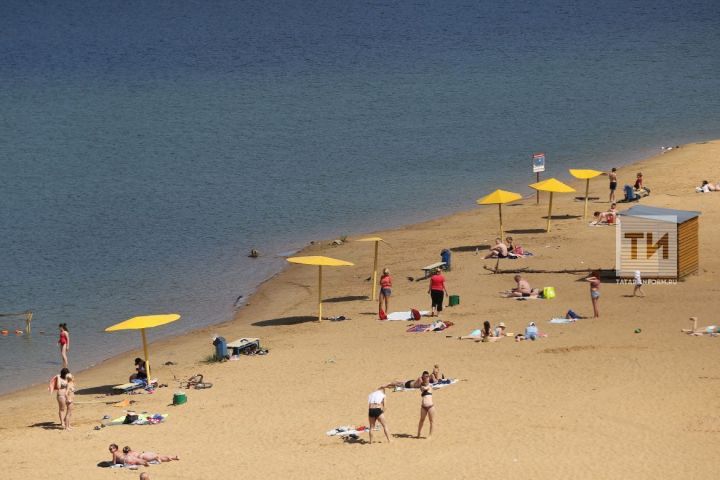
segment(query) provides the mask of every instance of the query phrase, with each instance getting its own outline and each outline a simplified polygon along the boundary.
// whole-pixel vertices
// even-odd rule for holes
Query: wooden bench
[[[447,263],[443,262],[438,262],[421,268],[424,272],[424,278],[425,278],[429,277],[431,272],[435,269],[440,268],[444,269]]]
[[[258,351],[260,348],[260,338],[243,338],[227,344],[227,348],[232,350],[231,355],[235,356],[240,354],[243,351],[254,346]]]

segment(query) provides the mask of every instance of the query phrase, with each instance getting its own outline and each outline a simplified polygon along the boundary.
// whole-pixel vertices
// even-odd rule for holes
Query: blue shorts
[[[596,290],[592,290],[594,291],[591,291],[591,298],[596,299],[600,297],[600,292]]]
[[[389,288],[381,288],[380,291],[381,294],[387,297],[391,296],[391,289]]]

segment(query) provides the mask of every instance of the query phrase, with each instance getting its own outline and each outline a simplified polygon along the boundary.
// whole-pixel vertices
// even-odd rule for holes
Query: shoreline
[[[646,285],[645,299],[633,298],[631,286],[608,281],[602,284],[601,317],[558,326],[549,322],[570,308],[586,318],[592,310],[583,268],[614,268],[615,228],[591,228],[582,220],[583,202],[574,201],[576,194],[555,196],[552,232],[544,233],[547,199],[537,206],[532,198],[515,202],[503,209],[504,227],[534,257],[502,261],[503,269],[529,267],[540,272],[574,269],[581,273],[524,273],[533,287],[554,286],[556,299],[518,302],[497,295],[513,284],[512,274],[492,274],[483,268],[497,262],[481,258],[498,229],[497,207],[479,207],[417,224],[374,233],[384,238],[379,266],[390,268],[394,277],[390,311],[428,307],[427,283],[415,281],[424,265],[436,261],[442,248],[453,249],[453,269],[446,273],[448,292],[461,296],[461,304],[444,310],[441,318],[455,325],[441,333],[408,333],[408,322],[378,322],[377,303],[369,301],[373,246],[352,240],[336,248],[324,244],[307,246],[301,253],[327,255],[353,262],[355,267],[323,270],[324,315],[348,317],[346,321],[317,323],[317,268],[293,264],[261,285],[232,320],[152,343],[153,376],[169,386],[150,394],[106,397],[110,386],[125,382],[139,349],[116,356],[76,375],[77,387],[72,432],[57,429],[57,403],[41,385],[0,396],[0,450],[14,460],[8,479],[35,478],[48,464],[87,478],[108,478],[118,472],[97,468],[110,443],[178,455],[184,460],[151,467],[153,478],[209,478],[235,471],[257,471],[271,478],[299,478],[298,464],[321,480],[336,479],[339,467],[353,478],[415,478],[420,470],[424,477],[476,478],[480,473],[489,479],[520,478],[715,478],[711,456],[720,421],[713,413],[720,391],[714,366],[719,338],[684,336],[689,316],[699,317],[702,326],[713,321],[716,307],[708,299],[720,279],[720,259],[713,254],[720,246],[720,194],[697,194],[693,188],[717,165],[720,140],[691,145],[620,168],[619,180],[622,185],[641,169],[652,192],[641,204],[700,211],[700,271],[673,285]],[[394,379],[406,380],[437,363],[448,377],[465,380],[433,394],[439,418],[432,445],[416,437],[420,396],[411,392],[388,392],[387,417],[394,435],[392,444],[365,445],[367,437],[345,442],[324,433],[340,425],[367,425],[367,393]],[[222,363],[204,361],[214,351],[210,337],[214,332],[230,340],[256,336],[271,353]],[[536,341],[516,342],[511,338],[495,342],[457,341],[459,337],[487,322],[504,322],[510,332],[521,332],[531,320],[547,335]],[[125,414],[107,402],[132,399],[135,411],[170,414],[162,425],[98,427],[101,419]],[[188,401],[183,406],[170,406],[182,380],[199,373],[214,388],[185,391]],[[590,196],[607,195],[606,181],[591,182]],[[417,458],[414,472],[407,471],[407,458]],[[594,210],[607,208],[607,202],[592,202]],[[500,446],[477,450],[480,445]]]
[[[279,277],[290,268],[290,264],[286,262],[284,266],[252,288],[241,304],[234,308],[233,316],[220,322],[197,327],[180,333],[171,334],[157,339],[149,344],[150,350],[158,345],[175,342],[184,337],[205,333],[210,330],[227,326],[233,324],[241,319],[243,311],[252,301],[261,288]],[[479,206],[456,210],[450,213],[407,224],[394,225],[388,228],[369,232],[351,232],[348,237],[357,237],[366,236],[380,232],[392,232],[408,230],[419,228],[425,224],[440,222],[459,216],[472,214],[478,211]],[[313,240],[303,246],[295,247],[271,256],[278,258],[288,258],[280,253],[289,253],[288,256],[301,254],[305,251],[329,246],[333,240],[329,238],[318,240]],[[127,357],[136,355],[139,349],[133,348],[113,355],[74,373],[81,374],[103,367],[107,364]],[[615,163],[620,173],[645,162],[661,158],[667,151],[659,154],[637,158]],[[572,178],[566,169],[556,176],[578,190],[573,196],[578,196],[582,194],[581,188],[583,181]],[[0,393],[0,399],[24,392],[45,385],[45,381],[40,381],[6,392]],[[527,185],[531,180],[514,183],[509,188],[521,190],[527,190]],[[683,147],[695,144],[700,145],[720,141],[720,140],[705,140],[679,145]],[[527,195],[523,196],[522,201],[527,201],[535,198],[535,194],[533,190]],[[491,191],[478,193],[479,198]],[[603,175],[594,181],[604,181]],[[618,193],[618,199],[622,196],[620,187]],[[551,178],[546,172],[544,178]],[[540,204],[544,201],[542,193]]]

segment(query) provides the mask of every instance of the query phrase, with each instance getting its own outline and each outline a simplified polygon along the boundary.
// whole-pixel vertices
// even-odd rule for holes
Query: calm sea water
[[[659,146],[720,137],[720,3],[715,0],[668,1],[428,1],[178,1],[66,2],[5,0],[0,7],[0,313],[33,309],[35,334],[30,338],[0,337],[0,392],[45,379],[59,369],[55,326],[67,321],[72,337],[71,365],[75,370],[140,344],[137,333],[103,334],[102,328],[135,315],[178,311],[184,319],[149,336],[167,335],[231,318],[234,302],[285,264],[278,254],[304,246],[308,241],[409,223],[466,208],[492,187],[517,188],[531,180],[528,157],[535,151],[546,151],[550,174],[562,176],[569,166],[607,166],[658,152]],[[245,256],[252,247],[268,255],[253,262]],[[21,325],[0,317],[0,328]]]

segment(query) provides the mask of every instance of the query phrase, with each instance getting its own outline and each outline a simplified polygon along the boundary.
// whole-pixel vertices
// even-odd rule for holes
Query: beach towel
[[[341,426],[326,432],[326,436],[337,436],[342,437],[355,435],[356,436],[363,433],[365,433],[370,429],[366,426]]]
[[[107,424],[108,426],[123,425],[150,425],[154,424],[161,423],[168,417],[168,414],[137,414],[137,419],[129,423],[125,423],[127,415],[124,415],[115,419],[111,421]]]
[[[573,323],[577,321],[577,319],[557,318],[552,318],[549,322],[549,323],[558,324],[566,324]]]
[[[417,324],[410,327],[405,332],[412,333],[417,333],[434,331],[435,332],[444,330],[452,326],[454,324],[451,322],[445,322],[438,320],[430,324]]]
[[[393,312],[387,315],[387,321],[403,321],[414,320],[411,309],[407,311]],[[429,316],[431,312],[429,311],[420,311],[420,316]]]

